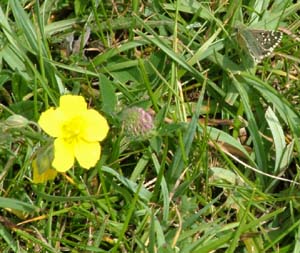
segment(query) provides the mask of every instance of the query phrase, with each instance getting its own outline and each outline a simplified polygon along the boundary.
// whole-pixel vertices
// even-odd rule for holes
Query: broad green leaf
[[[99,76],[99,81],[100,93],[102,104],[102,109],[105,113],[110,114],[114,113],[116,108],[117,100],[115,90],[116,90],[112,82],[105,76],[101,74]]]
[[[10,198],[0,197],[0,207],[2,208],[6,208],[16,210],[23,212],[30,213],[37,211],[38,211],[38,208],[35,206],[31,204],[24,202],[21,201],[16,199]]]

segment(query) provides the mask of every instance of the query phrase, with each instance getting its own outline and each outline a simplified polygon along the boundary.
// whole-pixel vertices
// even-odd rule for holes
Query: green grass
[[[300,252],[299,173],[300,131],[299,80],[299,14],[300,4],[290,0],[236,1],[117,1],[51,0],[45,1],[7,0],[0,3],[0,105],[1,111],[0,134],[0,252],[178,252],[183,253],[228,252]],[[43,184],[33,184],[32,162],[39,147],[44,146],[49,139],[36,124],[42,112],[52,106],[58,106],[60,96],[66,93],[79,94],[85,97],[90,107],[99,111],[109,121],[110,133],[102,143],[101,159],[94,168],[86,171],[76,163],[73,169]],[[277,29],[283,32],[283,39],[272,55],[256,66],[244,46],[238,44],[235,27],[241,23],[250,28]],[[146,138],[136,138],[124,131],[124,110],[133,106],[142,108],[153,115],[155,128]],[[10,118],[14,113],[25,118]]]

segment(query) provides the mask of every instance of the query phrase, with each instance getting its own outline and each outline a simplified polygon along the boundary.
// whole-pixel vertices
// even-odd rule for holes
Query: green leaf
[[[111,168],[107,167],[108,166],[104,166],[100,169],[104,172],[108,173],[113,176],[117,179],[126,187],[133,192],[136,192],[138,188],[138,184],[128,179],[121,175],[116,171]],[[139,197],[148,202],[151,197],[151,194],[147,189],[142,186],[139,192]]]
[[[282,160],[283,156],[285,152],[286,145],[284,133],[280,123],[278,119],[273,111],[269,106],[268,108],[265,115],[265,116],[271,132],[273,137],[273,141],[275,148],[275,164],[274,171],[275,173],[281,170],[279,166]]]
[[[115,92],[115,88],[113,84],[108,78],[101,74],[99,76],[99,83],[101,94],[102,105],[102,109],[105,113],[110,114],[114,113],[117,102],[116,94]]]
[[[18,252],[18,246],[10,231],[8,231],[8,229],[1,224],[0,225],[0,237],[4,240],[5,240],[7,244],[14,252]]]
[[[20,201],[16,199],[0,197],[0,207],[3,208],[9,208],[15,210],[21,211],[22,212],[31,213],[37,211],[38,211],[38,207],[35,206],[31,204]]]

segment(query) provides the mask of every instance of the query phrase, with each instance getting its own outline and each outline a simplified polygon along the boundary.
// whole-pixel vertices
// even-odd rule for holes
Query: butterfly
[[[283,35],[280,31],[264,30],[245,28],[238,27],[237,30],[237,38],[239,42],[243,44],[242,47],[246,47],[249,53],[256,63],[257,63],[261,62],[264,58],[270,55],[273,51],[279,44],[281,40]]]

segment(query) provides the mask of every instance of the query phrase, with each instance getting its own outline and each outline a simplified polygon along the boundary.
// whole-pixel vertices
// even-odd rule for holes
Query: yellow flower
[[[39,148],[36,152],[34,156],[34,158],[32,162],[33,172],[33,183],[37,184],[47,182],[48,180],[52,180],[56,177],[57,173],[57,171],[56,170],[52,168],[52,163],[54,154],[53,149],[53,145],[52,143],[48,143],[48,144],[44,146]]]
[[[94,166],[100,157],[101,149],[99,142],[105,138],[109,129],[106,119],[94,109],[88,109],[85,101],[82,96],[69,95],[65,95],[60,98],[60,105],[57,109],[51,108],[42,113],[38,122],[41,127],[46,133],[55,138],[54,145],[54,157],[52,165],[58,172],[64,172],[71,168],[74,162],[75,158],[83,168],[89,169],[89,168]]]

